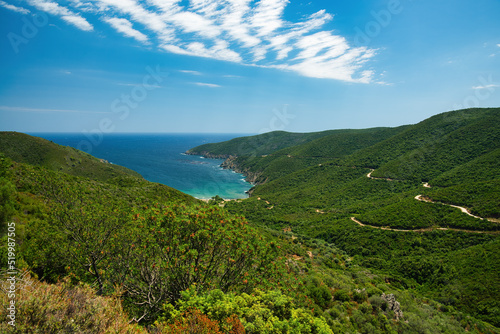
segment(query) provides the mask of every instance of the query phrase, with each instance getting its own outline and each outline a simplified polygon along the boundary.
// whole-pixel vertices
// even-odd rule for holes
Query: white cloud
[[[179,70],[179,72],[187,74],[196,75],[202,75],[202,73],[197,71],[189,70]]]
[[[0,1],[0,6],[5,8],[22,14],[27,14],[31,12],[27,9],[21,7],[17,7],[17,6],[9,4],[3,1]]]
[[[137,83],[118,83],[116,84],[120,86],[135,87],[139,87],[143,86],[143,84]],[[148,84],[147,87],[150,88],[162,88],[162,86],[158,85],[152,85]]]
[[[166,24],[166,23],[159,14],[147,10],[134,0],[96,0],[96,3],[100,4],[103,10],[115,9],[122,14],[129,15],[131,19],[143,25],[153,32],[157,33],[162,41],[171,41],[174,36],[174,30]]]
[[[497,47],[500,47],[500,44],[497,44]]]
[[[198,86],[214,88],[219,88],[222,86],[215,84],[208,83],[194,82],[196,83],[192,83]]]
[[[285,19],[285,9],[291,0],[91,0],[66,0],[70,9],[60,6],[52,0],[26,0],[37,8],[59,16],[68,22],[84,30],[90,30],[94,28],[84,19],[85,15],[99,16],[117,31],[142,43],[156,46],[164,51],[181,55],[204,57],[248,65],[275,68],[292,71],[304,76],[364,83],[374,82],[375,72],[367,67],[367,62],[375,56],[375,50],[364,47],[353,47],[345,37],[325,27],[334,17],[323,9],[294,22],[290,22]]]
[[[255,9],[255,13],[250,20],[252,26],[258,30],[257,36],[268,36],[276,30],[280,28],[284,25],[284,22],[281,18],[283,15],[284,10],[289,1],[290,0],[260,0],[257,5]]]
[[[209,20],[195,13],[189,12],[179,12],[168,18],[165,18],[166,21],[172,23],[176,26],[180,28],[185,32],[189,33],[191,32],[196,33],[202,37],[211,38],[215,38],[221,34],[221,29],[215,25]]]
[[[126,19],[120,18],[107,18],[103,19],[119,32],[123,33],[125,36],[133,38],[140,42],[145,43],[149,42],[148,41],[148,37],[144,34],[133,28],[132,27],[132,23]]]
[[[53,15],[60,16],[64,20],[82,30],[87,31],[92,31],[93,27],[86,19],[79,15],[74,13],[67,8],[63,7],[58,4],[54,2],[43,0],[29,0],[29,3],[33,6],[41,10]]]
[[[228,48],[228,43],[223,40],[216,40],[214,45],[211,48],[207,48],[204,43],[198,42],[194,42],[190,43],[187,47],[188,52],[192,54],[197,56],[211,58],[228,61],[235,62],[241,62],[242,60],[241,56],[236,52]]]
[[[500,87],[500,85],[494,84],[489,84],[487,85],[478,86],[474,86],[471,88],[475,90],[486,89],[490,89],[498,87]]]

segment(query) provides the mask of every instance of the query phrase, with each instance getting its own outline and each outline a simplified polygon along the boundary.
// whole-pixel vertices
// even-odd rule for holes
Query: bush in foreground
[[[18,281],[15,302],[16,311],[15,318],[15,327],[9,324],[10,319],[6,309],[10,302],[7,292],[6,280],[2,278],[2,291],[0,298],[2,309],[0,313],[0,333],[87,333],[91,334],[102,333],[148,333],[137,325],[130,325],[128,317],[124,312],[118,298],[97,296],[95,290],[85,284],[72,287],[66,282],[55,284],[49,284],[37,281],[28,277]]]

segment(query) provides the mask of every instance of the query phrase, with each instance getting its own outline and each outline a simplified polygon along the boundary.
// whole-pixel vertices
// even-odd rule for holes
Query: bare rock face
[[[394,294],[390,294],[386,295],[384,292],[381,297],[382,299],[386,301],[388,305],[388,309],[394,311],[395,316],[397,321],[398,320],[403,317],[403,312],[402,312],[400,307],[400,303],[396,301]]]

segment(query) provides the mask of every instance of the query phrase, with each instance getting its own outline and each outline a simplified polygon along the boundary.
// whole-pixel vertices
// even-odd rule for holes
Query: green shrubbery
[[[313,333],[324,334],[333,333],[323,318],[313,316],[310,311],[305,310],[295,305],[292,298],[284,295],[280,291],[272,290],[267,291],[255,290],[250,294],[245,294],[224,293],[220,290],[213,290],[205,294],[197,294],[195,286],[183,292],[180,300],[175,305],[169,304],[164,305],[164,315],[157,321],[156,326],[165,326],[164,323],[172,323],[179,319],[187,310],[196,309],[207,315],[209,319],[217,321],[223,327],[224,322],[233,315],[239,318],[247,334],[256,333]]]

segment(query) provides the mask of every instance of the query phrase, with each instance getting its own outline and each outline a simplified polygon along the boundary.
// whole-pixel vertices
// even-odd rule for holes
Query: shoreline
[[[249,198],[248,196],[247,198],[243,198],[227,199],[223,199],[223,202],[221,203],[232,201],[241,201]],[[207,203],[213,198],[198,198],[194,197],[197,199],[206,203]]]

